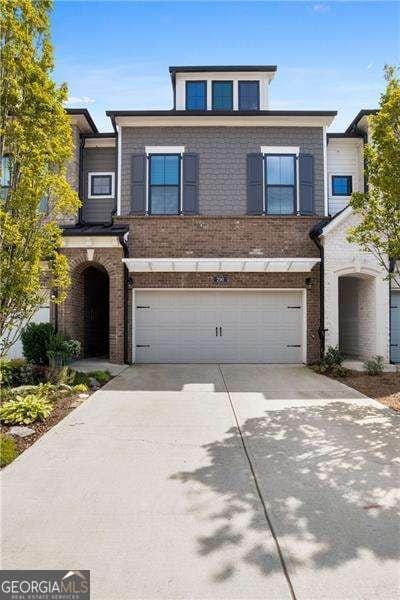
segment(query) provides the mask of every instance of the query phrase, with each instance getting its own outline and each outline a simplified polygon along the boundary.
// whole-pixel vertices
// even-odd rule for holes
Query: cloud
[[[317,3],[312,6],[313,11],[319,13],[325,13],[329,11],[330,9],[330,8],[327,4]]]
[[[78,105],[91,104],[95,103],[95,99],[92,98],[88,96],[77,97],[75,96],[69,96],[66,102],[65,103],[66,106]]]
[[[375,62],[372,62],[368,64],[366,68],[368,70],[369,70],[373,67],[374,63]]]

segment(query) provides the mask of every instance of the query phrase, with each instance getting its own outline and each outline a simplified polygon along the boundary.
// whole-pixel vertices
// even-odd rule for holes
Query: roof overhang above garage
[[[127,258],[123,260],[130,272],[232,272],[310,272],[314,266],[320,262],[320,258],[246,258],[203,258]]]

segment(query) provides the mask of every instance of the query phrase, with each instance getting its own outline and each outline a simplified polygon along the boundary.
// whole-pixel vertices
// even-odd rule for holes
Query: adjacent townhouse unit
[[[52,310],[52,318],[58,328],[81,341],[84,357],[104,356],[113,362],[297,363],[317,361],[325,346],[337,344],[348,357],[365,358],[378,353],[387,361],[400,361],[400,293],[392,290],[392,310],[390,315],[390,287],[374,257],[347,243],[346,230],[356,219],[348,205],[352,191],[364,189],[363,146],[368,136],[368,111],[361,111],[345,133],[327,134],[336,111],[269,110],[269,87],[276,73],[276,66],[170,67],[173,96],[173,110],[109,110],[113,132],[100,134],[86,109],[69,110],[75,143],[75,155],[69,169],[69,179],[83,202],[78,214],[65,219],[63,252],[69,257],[73,284],[67,301]]]

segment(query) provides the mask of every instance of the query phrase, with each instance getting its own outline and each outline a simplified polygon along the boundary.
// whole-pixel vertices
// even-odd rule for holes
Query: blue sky
[[[235,64],[277,64],[278,71],[270,87],[270,109],[338,109],[338,115],[331,130],[342,131],[361,108],[376,107],[383,85],[382,69],[385,63],[398,64],[400,51],[400,2],[263,2],[184,2],[127,2],[67,1],[57,0],[54,5],[52,28],[56,59],[55,79],[68,82],[70,96],[69,107],[88,107],[101,131],[110,130],[111,126],[104,113],[105,109],[171,109],[172,95],[168,71],[168,65]]]

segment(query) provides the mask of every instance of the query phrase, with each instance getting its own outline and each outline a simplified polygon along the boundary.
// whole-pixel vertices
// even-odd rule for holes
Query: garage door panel
[[[232,362],[243,363],[270,362],[294,363],[302,361],[302,308],[287,308],[302,305],[302,296],[300,292],[242,291],[169,291],[136,291],[136,306],[146,306],[150,308],[136,308],[136,362]]]

